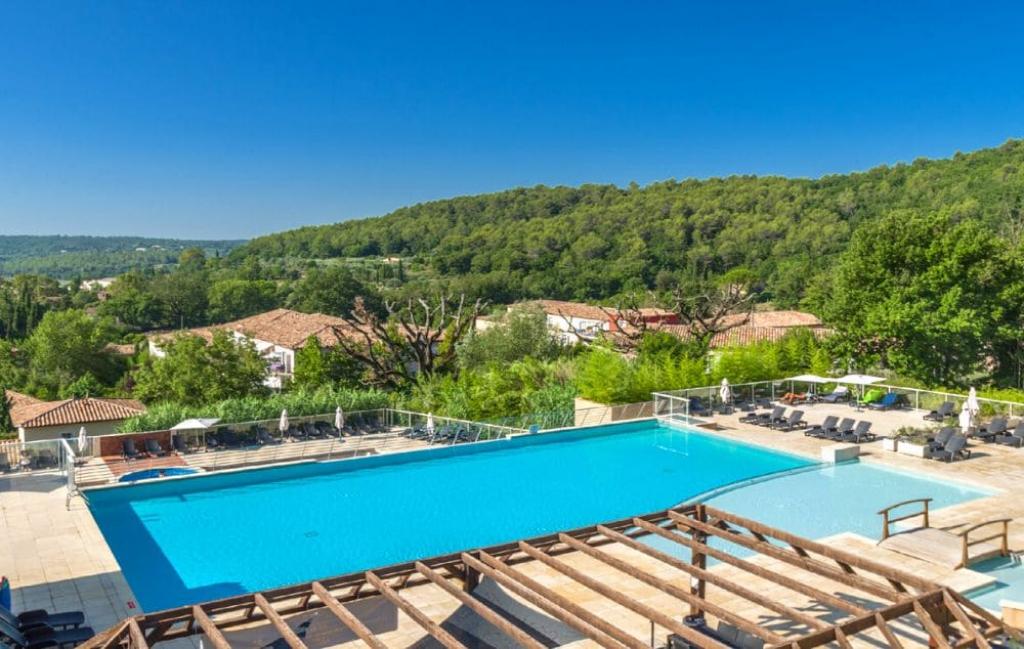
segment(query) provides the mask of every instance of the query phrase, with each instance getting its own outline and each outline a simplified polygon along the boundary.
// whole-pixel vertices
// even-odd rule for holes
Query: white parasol
[[[287,410],[283,409],[280,416],[278,427],[281,433],[286,433],[289,428],[289,422]]]
[[[965,405],[970,412],[972,417],[976,416],[980,411],[980,405],[977,396],[976,389],[972,386],[969,390],[968,396]]]
[[[968,402],[965,402],[961,410],[959,417],[959,424],[963,434],[967,434],[972,425],[973,415],[969,407]]]
[[[432,435],[434,431],[434,421],[432,413],[428,413],[427,418],[426,427],[426,431]]]
[[[731,389],[727,378],[723,378],[721,384],[719,395],[721,400],[723,404],[729,404],[732,398]]]
[[[340,431],[344,426],[344,415],[341,407],[339,405],[336,409],[334,423],[336,429]]]
[[[88,445],[87,433],[84,426],[80,428],[78,436],[77,444],[78,448],[78,453],[83,456],[87,453]]]

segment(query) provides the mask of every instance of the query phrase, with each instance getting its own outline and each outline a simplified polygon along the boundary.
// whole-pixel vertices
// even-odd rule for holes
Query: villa
[[[350,328],[343,318],[317,313],[310,314],[283,308],[279,308],[235,321],[217,325],[190,329],[185,332],[210,340],[215,330],[227,331],[237,339],[251,341],[268,362],[268,375],[265,382],[268,387],[280,389],[294,371],[296,353],[310,337],[315,337],[324,348],[337,345],[339,332]],[[174,335],[174,332],[155,332],[148,336],[150,353],[158,358],[164,355],[161,344]]]
[[[137,400],[93,397],[76,398],[54,401],[42,401],[23,394],[8,390],[7,395],[11,405],[10,413],[11,419],[18,432],[19,442],[31,442],[76,437],[82,427],[86,427],[91,435],[112,435],[124,420],[145,412],[145,406]]]
[[[183,422],[182,430],[92,437],[87,444],[57,443],[62,466],[19,470],[0,477],[0,530],[12,551],[0,557],[0,571],[12,580],[14,610],[82,611],[89,629],[77,632],[86,647],[349,647],[709,647],[994,647],[1020,637],[1024,576],[1012,553],[1024,549],[1024,504],[1012,486],[1024,479],[1024,449],[983,440],[983,431],[1024,415],[1024,404],[978,399],[979,415],[967,454],[946,463],[897,451],[898,431],[944,426],[941,413],[956,410],[966,397],[886,386],[877,377],[853,376],[821,380],[851,386],[841,401],[806,389],[820,377],[804,376],[732,387],[728,400],[717,398],[719,386],[652,395],[649,417],[580,427],[527,429],[457,421],[399,410],[335,413],[283,422]],[[860,421],[871,436],[811,434],[832,419]],[[857,398],[867,386],[886,396],[876,408]],[[804,402],[786,406],[783,395],[804,394]]]

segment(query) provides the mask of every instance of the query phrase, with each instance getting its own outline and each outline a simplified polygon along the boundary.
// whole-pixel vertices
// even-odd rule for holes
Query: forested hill
[[[175,262],[182,251],[189,248],[201,248],[210,256],[224,255],[243,241],[225,240],[214,241],[202,240],[187,240],[122,236],[101,237],[95,236],[66,236],[0,235],[0,276],[28,273],[66,279],[72,277],[95,278],[120,274],[134,268],[149,267]]]
[[[846,175],[833,175],[814,180],[743,176],[704,180],[669,181],[625,189],[607,185],[520,188],[498,193],[441,200],[403,208],[382,217],[304,228],[258,238],[232,252],[235,261],[252,256],[265,260],[284,257],[312,258],[417,255],[437,274],[459,288],[500,300],[539,296],[575,299],[597,299],[648,288],[663,288],[741,268],[762,282],[767,297],[780,305],[796,305],[814,290],[814,278],[826,273],[859,225],[897,209],[928,211],[949,210],[954,217],[977,219],[998,230],[1020,220],[1024,195],[1024,141],[1011,141],[999,147],[939,160],[923,160]]]

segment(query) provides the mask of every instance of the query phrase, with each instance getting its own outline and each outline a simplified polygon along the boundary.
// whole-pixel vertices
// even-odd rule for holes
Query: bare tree
[[[413,380],[418,373],[429,376],[439,372],[456,370],[456,344],[473,330],[477,318],[488,303],[479,299],[468,305],[465,296],[440,295],[436,300],[410,299],[400,307],[398,303],[385,301],[386,317],[381,317],[367,309],[362,299],[357,297],[351,316],[343,316],[347,326],[333,328],[341,349],[368,369],[372,383],[379,385],[398,386]]]
[[[648,324],[642,313],[639,301],[635,296],[630,296],[614,307],[599,306],[595,308],[600,310],[611,325],[609,331],[603,331],[593,334],[583,331],[576,327],[571,316],[560,310],[555,311],[566,324],[567,332],[581,342],[589,342],[597,336],[606,339],[620,352],[629,354],[635,351],[648,329]]]
[[[708,350],[715,336],[748,323],[754,306],[754,295],[742,284],[729,284],[689,293],[677,289],[673,295],[671,309],[679,318],[696,344],[702,349]]]

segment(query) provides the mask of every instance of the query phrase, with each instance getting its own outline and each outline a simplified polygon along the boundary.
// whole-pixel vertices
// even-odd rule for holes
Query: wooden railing
[[[964,530],[959,533],[962,541],[962,566],[967,567],[969,559],[969,548],[976,545],[990,541],[996,540],[1000,540],[1000,552],[1002,556],[1008,556],[1009,552],[1008,543],[1008,526],[1011,521],[1008,517],[1000,519],[995,519],[976,524]],[[969,540],[970,533],[984,527],[998,524],[1002,525],[1001,531],[979,539]]]
[[[879,511],[878,514],[883,517],[883,527],[881,541],[891,537],[890,526],[896,523],[918,517],[923,517],[923,523],[922,527],[926,528],[930,527],[929,508],[932,498],[919,498],[904,501],[894,504]],[[915,503],[922,503],[922,510],[896,517],[891,514],[892,510]]]

